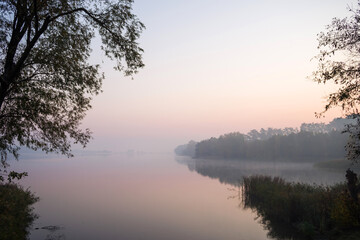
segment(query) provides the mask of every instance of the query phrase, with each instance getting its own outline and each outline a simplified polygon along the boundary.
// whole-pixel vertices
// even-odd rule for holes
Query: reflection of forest
[[[339,239],[332,236],[339,236],[345,240],[348,234],[351,239],[360,239],[360,232],[353,227],[349,228],[341,227],[345,221],[349,227],[347,220],[352,218],[344,218],[347,213],[356,212],[351,210],[343,212],[341,206],[351,206],[347,209],[357,209],[358,205],[344,204],[348,199],[346,192],[345,171],[328,171],[313,167],[313,163],[305,163],[257,161],[222,160],[214,159],[200,159],[178,156],[175,161],[188,166],[189,170],[213,179],[217,179],[222,183],[230,184],[236,186],[242,186],[239,192],[243,207],[257,212],[259,221],[268,231],[268,236],[273,239],[291,239],[295,240],[312,239]],[[250,182],[259,182],[255,187],[251,184],[252,188],[246,187]],[[296,184],[292,182],[300,182],[306,184]],[[243,177],[254,176],[248,179]],[[354,226],[359,222],[355,220]],[[338,230],[334,233],[332,229]]]
[[[188,157],[184,157],[176,156],[176,162],[187,165],[190,171],[194,171],[200,174],[200,175],[209,177],[213,179],[219,179],[220,183],[225,183],[233,185],[238,185],[242,180],[244,176],[259,175],[278,176],[290,181],[309,183],[326,184],[332,184],[345,181],[344,172],[327,171],[316,168],[313,167],[313,163],[299,163],[270,161],[244,161],[230,160],[208,159],[195,159]]]

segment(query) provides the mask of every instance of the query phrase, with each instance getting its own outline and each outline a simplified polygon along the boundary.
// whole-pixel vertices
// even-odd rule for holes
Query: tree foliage
[[[327,31],[318,34],[318,47],[321,53],[316,57],[319,61],[318,68],[313,74],[313,79],[319,83],[324,83],[331,82],[336,84],[340,87],[336,92],[329,94],[325,108],[325,112],[331,108],[339,105],[347,112],[357,112],[357,107],[360,102],[359,82],[360,70],[360,9],[349,9],[354,14],[350,17],[342,19],[334,18],[331,24],[327,26]],[[360,8],[360,0],[358,4]]]
[[[180,145],[175,148],[174,151],[177,155],[182,156],[189,156],[194,157],[195,155],[196,148],[197,142],[196,142],[192,140],[186,144]]]
[[[353,162],[358,162],[360,158],[360,125],[358,108],[360,101],[360,12],[360,1],[358,1],[357,8],[349,9],[352,14],[351,16],[343,19],[334,18],[331,24],[327,26],[326,32],[321,32],[318,36],[318,47],[320,52],[317,58],[319,62],[317,70],[313,74],[314,81],[321,83],[326,83],[330,82],[338,86],[338,90],[329,95],[324,110],[320,115],[332,108],[340,105],[346,114],[351,114],[359,121],[348,125],[345,131],[350,133],[350,140],[346,147],[348,158]]]
[[[347,130],[351,124],[356,123],[355,119],[343,118],[335,118],[329,124],[321,123],[302,123],[300,129],[287,127],[282,129],[270,128],[266,129],[262,128],[259,131],[254,129],[245,134],[237,132],[222,135],[217,138],[214,137],[198,142],[191,141],[187,144],[178,146],[174,152],[178,155],[189,156],[199,158],[242,159],[254,159],[263,160],[280,159],[289,161],[308,160],[312,160],[328,158],[342,158],[346,155],[344,147],[347,143],[349,134],[342,134],[342,131]]]
[[[0,183],[0,227],[1,239],[15,240],[16,239],[28,239],[27,237],[29,234],[31,228],[30,228],[34,221],[38,216],[34,213],[33,209],[33,205],[40,199],[27,189],[25,189],[18,185],[13,183],[9,183],[5,184]]]
[[[0,155],[1,161],[4,165],[9,154],[14,155],[17,159],[19,146],[25,146],[35,150],[40,149],[46,152],[58,152],[70,156],[71,144],[75,142],[85,146],[90,138],[90,130],[81,130],[79,126],[87,110],[91,107],[90,102],[92,96],[99,93],[104,76],[99,70],[99,65],[91,65],[88,61],[91,51],[91,41],[97,32],[102,41],[102,49],[107,57],[116,61],[115,68],[129,75],[136,73],[138,69],[144,66],[141,56],[143,51],[139,46],[137,40],[145,27],[132,12],[132,0],[104,0],[100,1],[90,0],[0,0]]]
[[[196,145],[195,156],[197,158],[237,159],[244,160],[250,159],[261,160],[273,160],[296,161],[308,161],[321,160],[329,158],[341,158],[345,156],[345,151],[344,146],[348,138],[348,136],[337,131],[332,131],[328,133],[317,133],[301,131],[297,133],[292,133],[288,135],[275,135],[269,138],[261,140],[245,140],[245,134],[233,133],[223,135],[218,138],[212,138],[201,141]]]

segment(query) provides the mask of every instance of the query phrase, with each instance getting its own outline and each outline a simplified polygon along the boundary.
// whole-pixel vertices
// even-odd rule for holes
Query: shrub
[[[0,184],[0,227],[1,239],[14,240],[22,239],[26,239],[29,229],[32,223],[37,217],[33,212],[33,204],[38,201],[37,197],[27,189],[26,190],[16,184],[8,183],[6,184]]]

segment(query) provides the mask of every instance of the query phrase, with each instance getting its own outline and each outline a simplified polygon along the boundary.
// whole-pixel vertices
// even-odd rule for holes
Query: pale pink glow
[[[320,112],[324,109],[327,95],[337,88],[330,84],[325,85],[312,82],[309,78],[317,66],[317,60],[312,58],[317,55],[317,34],[325,29],[333,17],[343,17],[349,15],[345,5],[356,1],[341,2],[332,1],[327,3],[308,1],[300,3],[277,1],[271,3],[264,1],[239,2],[233,1],[227,4],[220,4],[216,1],[206,2],[206,9],[200,2],[192,3],[193,7],[186,7],[178,3],[166,4],[161,1],[156,1],[151,4],[142,0],[135,2],[135,9],[148,27],[142,36],[141,43],[145,50],[144,59],[146,66],[132,80],[113,70],[111,62],[95,50],[91,60],[102,64],[106,77],[103,88],[104,92],[93,100],[93,109],[88,113],[83,126],[91,128],[96,139],[89,147],[108,145],[116,146],[116,150],[137,149],[153,149],[170,151],[173,146],[193,139],[198,140],[230,132],[239,131],[245,133],[252,129],[269,128],[299,127],[301,123],[320,122],[328,122],[343,115],[340,109],[329,112],[321,119],[315,118],[315,112]],[[183,14],[189,17],[179,19]]]
[[[84,125],[93,130],[95,136],[109,137],[109,139],[118,137],[141,139],[145,143],[144,138],[150,141],[154,139],[174,139],[171,147],[179,141],[198,140],[230,132],[238,131],[246,133],[250,130],[271,127],[277,128],[290,127],[299,127],[302,122],[327,122],[342,114],[340,110],[331,111],[325,115],[325,118],[317,119],[314,112],[321,112],[325,104],[323,91],[317,91],[318,95],[314,94],[312,88],[309,95],[297,93],[293,88],[290,92],[286,92],[282,89],[269,92],[255,87],[249,92],[240,92],[237,96],[230,87],[227,95],[225,90],[211,94],[207,92],[189,93],[182,96],[181,92],[170,96],[166,95],[160,96],[140,96],[136,99],[114,103],[104,108],[97,105],[95,100],[94,110],[90,111]],[[314,89],[322,87],[312,82]],[[110,106],[116,106],[113,110]],[[135,144],[131,148],[137,148]],[[165,141],[164,146],[169,142]]]
[[[121,234],[136,236],[140,232],[144,232],[155,239],[240,239],[259,239],[266,239],[266,232],[260,224],[253,220],[257,215],[249,209],[245,210],[239,207],[241,200],[237,198],[227,199],[235,192],[227,190],[233,186],[218,183],[219,179],[212,179],[200,175],[195,171],[190,172],[186,165],[180,165],[174,159],[172,155],[156,155],[130,156],[122,155],[113,155],[106,157],[95,156],[75,158],[71,160],[62,159],[44,160],[30,160],[21,164],[21,168],[29,172],[29,177],[25,179],[24,185],[30,185],[32,190],[41,196],[41,200],[36,207],[42,217],[36,225],[49,223],[62,223],[70,237],[79,234],[85,235],[90,233],[95,235],[90,239],[99,239],[95,236],[103,237],[107,234],[113,234],[114,239],[120,239]],[[169,234],[168,238],[163,234]]]

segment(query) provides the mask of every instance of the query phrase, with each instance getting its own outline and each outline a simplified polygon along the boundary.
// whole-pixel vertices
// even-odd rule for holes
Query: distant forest
[[[343,132],[346,125],[354,123],[356,120],[352,118],[336,118],[328,124],[320,123],[301,124],[300,129],[296,128],[292,128],[276,129],[272,128],[257,130],[252,130],[246,134],[237,132],[225,134],[217,138],[213,137],[199,142],[191,141],[187,144],[176,147],[175,154],[183,156],[190,156],[196,158],[229,159],[246,159],[269,160],[283,160],[290,161],[294,160],[311,161],[318,160],[344,158],[346,154],[345,147],[348,141],[349,135]]]

